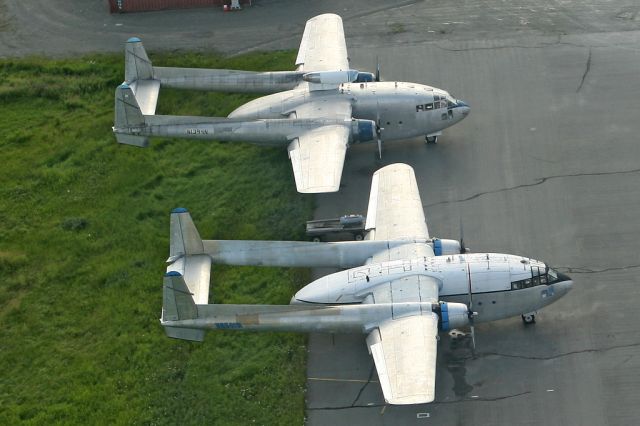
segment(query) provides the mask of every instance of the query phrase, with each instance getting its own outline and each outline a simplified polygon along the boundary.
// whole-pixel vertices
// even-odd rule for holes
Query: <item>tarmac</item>
[[[122,42],[132,35],[141,36],[148,49],[214,49],[231,54],[255,50],[297,48],[306,18],[329,11],[343,15],[349,52],[354,68],[374,70],[377,56],[385,80],[413,81],[446,89],[472,106],[470,117],[444,132],[437,145],[427,145],[420,139],[384,144],[382,164],[376,160],[376,145],[356,145],[348,151],[340,193],[317,196],[316,219],[366,211],[371,175],[379,166],[402,161],[414,166],[431,235],[459,239],[459,224],[462,219],[465,241],[472,250],[521,254],[546,261],[574,278],[574,291],[539,313],[535,326],[524,326],[519,317],[476,327],[477,351],[470,350],[468,338],[455,340],[443,334],[439,349],[435,404],[413,406],[385,406],[363,335],[311,335],[309,341],[307,420],[309,425],[462,425],[630,425],[640,420],[640,324],[634,316],[640,301],[640,220],[640,115],[638,107],[640,88],[640,6],[630,1],[418,1],[257,1],[251,8],[233,14],[207,9],[109,16],[105,2],[81,0],[0,0],[0,57],[40,54],[59,56],[98,51],[122,51]]]
[[[640,328],[634,317],[639,298],[640,166],[638,95],[640,91],[640,32],[620,32],[565,35],[530,35],[513,39],[447,42],[447,49],[435,42],[403,46],[364,46],[350,50],[355,67],[371,65],[371,57],[379,56],[383,77],[433,84],[470,103],[471,116],[443,133],[437,145],[425,145],[422,139],[386,144],[382,163],[406,162],[414,166],[431,235],[459,239],[459,220],[463,220],[465,241],[472,251],[521,254],[546,261],[574,278],[574,291],[537,314],[537,324],[525,327],[519,317],[476,327],[477,350],[473,354],[468,339],[455,340],[443,335],[439,346],[435,404],[412,406],[386,406],[362,335],[310,336],[308,371],[308,425],[344,424],[357,425],[437,424],[442,425],[630,425],[640,420]],[[366,212],[371,175],[377,168],[375,146],[353,146],[347,156],[340,193],[318,196],[316,218]]]

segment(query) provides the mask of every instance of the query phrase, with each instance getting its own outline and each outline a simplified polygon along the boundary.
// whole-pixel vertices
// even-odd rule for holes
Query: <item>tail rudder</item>
[[[144,123],[143,115],[154,115],[156,109],[161,81],[154,78],[154,69],[139,38],[135,37],[129,39],[125,44],[125,82],[119,87],[128,88],[131,92],[123,91],[125,94],[129,93],[133,95],[133,99],[135,103],[136,114],[130,117],[130,121]],[[117,91],[116,93],[116,103],[117,101]]]
[[[198,317],[198,305],[208,305],[211,265],[211,257],[204,253],[203,244],[199,234],[187,209],[177,208],[171,212],[170,225],[170,256],[168,260],[169,264],[164,280],[162,322],[194,319]],[[189,340],[202,341],[204,337],[204,330],[163,325],[169,337]]]
[[[170,227],[170,256],[167,262],[171,263],[167,268],[167,272],[176,271],[182,275],[190,291],[193,295],[193,299],[196,304],[207,304],[209,293],[211,265],[212,258],[204,252],[203,244],[199,234],[187,209],[177,208],[171,212]]]
[[[131,87],[128,84],[124,83],[116,88],[115,97],[115,114],[113,130],[119,143],[144,147],[148,146],[148,137],[139,135],[135,133],[145,126],[145,120]]]
[[[128,39],[125,45],[125,82],[132,83],[138,80],[149,80],[154,78],[154,73],[152,63],[148,57],[141,40],[137,37],[133,37]]]
[[[193,295],[186,283],[184,278],[178,271],[170,271],[165,274],[163,282],[163,304],[161,321],[168,336],[173,338],[196,341],[204,341],[205,330],[201,329],[196,329],[166,325],[167,322],[198,319],[198,308],[194,300]]]

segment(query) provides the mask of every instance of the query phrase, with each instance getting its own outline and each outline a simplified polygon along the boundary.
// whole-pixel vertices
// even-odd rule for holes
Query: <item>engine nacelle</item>
[[[351,122],[351,135],[350,143],[356,143],[369,142],[375,140],[377,135],[376,130],[376,124],[373,120],[353,119]]]
[[[461,253],[461,246],[460,242],[456,240],[446,239],[442,239],[434,238],[432,241],[432,245],[434,252],[436,256],[448,255],[459,254]]]
[[[469,325],[469,313],[467,305],[460,303],[455,303],[441,302],[437,305],[433,305],[432,311],[437,314],[439,318],[438,325],[440,331],[447,331],[451,329],[462,327]]]

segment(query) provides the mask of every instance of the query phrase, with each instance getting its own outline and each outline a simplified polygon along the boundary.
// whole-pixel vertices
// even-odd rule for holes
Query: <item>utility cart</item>
[[[313,241],[318,242],[331,237],[336,237],[340,234],[350,234],[354,240],[359,241],[363,239],[365,230],[365,223],[366,219],[363,215],[352,214],[342,216],[338,218],[307,221],[306,226],[306,234]]]

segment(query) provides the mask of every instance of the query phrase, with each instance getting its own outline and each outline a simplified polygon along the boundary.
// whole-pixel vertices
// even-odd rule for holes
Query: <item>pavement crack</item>
[[[582,76],[581,82],[576,90],[576,93],[579,93],[583,86],[586,78],[590,70],[592,58],[592,50],[590,47],[587,60],[584,72]]]
[[[616,271],[622,271],[632,269],[640,268],[640,264],[635,265],[630,265],[615,267],[605,268],[599,269],[595,269],[584,267],[579,267],[561,266],[555,267],[563,272],[574,274],[595,274],[611,272]]]
[[[603,348],[589,348],[578,350],[547,356],[536,356],[500,353],[496,352],[484,352],[480,354],[481,357],[496,356],[507,358],[524,359],[529,360],[544,361],[553,360],[569,356],[587,353],[607,352],[612,350],[637,347],[640,347],[640,342],[618,345],[614,345]]]
[[[547,176],[548,177],[537,178],[535,182],[522,184],[509,187],[485,191],[477,193],[468,197],[455,200],[447,200],[423,205],[424,208],[429,208],[440,205],[454,203],[459,203],[473,200],[482,196],[524,188],[538,186],[555,179],[575,177],[580,177],[603,176],[625,174],[631,174],[640,172],[640,168],[635,169],[607,172],[593,172],[569,174],[563,174]]]
[[[354,407],[361,396],[366,387],[370,384],[375,371],[375,366],[376,365],[372,366],[367,380],[360,389],[356,397],[350,406]]]
[[[434,46],[441,50],[455,52],[461,52],[479,50],[485,50],[516,49],[538,49],[556,46],[562,44],[566,44],[560,40],[562,40],[562,34],[557,34],[557,40],[550,42],[542,42],[536,45],[527,45],[511,44],[496,46],[481,46],[477,47],[457,48],[448,48],[440,45],[436,42]]]
[[[343,22],[365,17],[379,13],[408,6],[422,2],[424,0],[407,0],[407,1],[396,3],[392,5],[373,9],[365,11],[351,15],[343,17]]]
[[[526,395],[531,393],[531,391],[525,391],[519,393],[489,398],[484,398],[480,397],[474,398],[466,398],[457,400],[445,401],[437,401],[437,400],[432,403],[433,405],[438,404],[453,404],[473,402],[491,402],[504,400],[518,397]]]

